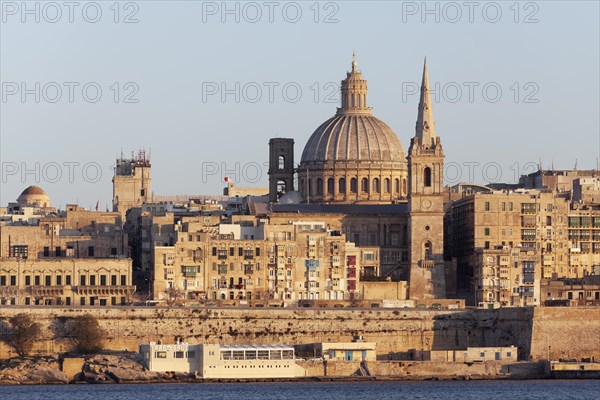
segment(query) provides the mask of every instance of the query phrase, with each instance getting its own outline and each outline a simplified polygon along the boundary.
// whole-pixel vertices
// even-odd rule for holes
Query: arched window
[[[374,178],[373,183],[373,192],[376,193],[380,193],[380,183],[379,178]]]
[[[427,167],[424,170],[424,186],[426,187],[430,187],[431,185],[431,168]]]
[[[317,195],[322,195],[323,193],[323,180],[320,178],[318,178],[316,184],[317,185],[316,189]]]
[[[338,192],[341,193],[346,193],[346,182],[345,178],[340,178],[338,184]]]
[[[400,192],[400,180],[396,178],[394,181],[394,193],[399,194]]]
[[[278,181],[277,182],[277,195],[280,196],[286,193],[287,191],[287,185],[285,181],[280,180]]]
[[[278,166],[279,170],[283,170],[285,167],[285,157],[281,155],[278,158]]]
[[[432,252],[432,244],[430,241],[426,241],[423,246],[423,251],[422,258],[425,260],[429,260],[433,259]]]
[[[363,178],[361,182],[361,191],[364,193],[369,193],[369,181],[367,178]]]
[[[357,180],[356,178],[352,178],[350,184],[350,192],[353,193],[357,193],[358,189],[357,188]]]
[[[384,193],[390,193],[390,180],[389,178],[385,178],[384,183]]]
[[[327,181],[327,193],[331,195],[333,195],[334,191],[334,180],[333,178],[329,178]]]
[[[308,179],[308,191],[307,195],[310,196],[313,191],[313,183],[311,179]]]
[[[403,192],[401,192],[405,195],[407,195],[408,190],[407,187],[407,181],[405,177],[403,180],[403,190],[402,188]]]

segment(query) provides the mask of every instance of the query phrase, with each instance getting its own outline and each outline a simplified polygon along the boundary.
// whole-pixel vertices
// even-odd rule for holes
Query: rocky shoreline
[[[347,376],[313,376],[297,378],[230,379],[205,379],[194,374],[166,372],[150,372],[142,364],[138,354],[134,353],[117,354],[100,354],[75,357],[65,357],[51,356],[31,358],[16,358],[5,360],[0,360],[0,385],[74,384],[124,384],[175,383],[210,383],[271,382],[331,382],[394,381],[461,380],[494,380],[551,378],[551,376],[536,374],[491,373],[487,374],[441,374],[435,375],[431,373],[392,375],[360,376],[353,375]]]

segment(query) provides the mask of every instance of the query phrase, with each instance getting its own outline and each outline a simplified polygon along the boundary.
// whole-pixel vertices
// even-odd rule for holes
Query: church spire
[[[351,71],[347,73],[347,77],[341,83],[341,106],[337,111],[337,115],[369,115],[372,113],[371,108],[367,106],[367,81],[362,78],[362,72],[357,69],[356,52],[355,50],[353,53],[353,60],[351,66]]]
[[[429,147],[435,144],[436,137],[432,106],[430,95],[429,81],[428,77],[427,62],[425,57],[423,70],[423,74],[421,88],[417,122],[416,123],[416,137],[422,145]]]

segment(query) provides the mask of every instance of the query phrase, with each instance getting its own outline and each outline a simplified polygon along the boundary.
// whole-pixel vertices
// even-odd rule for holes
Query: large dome
[[[379,119],[371,115],[336,115],[320,125],[310,137],[304,149],[301,159],[301,163],[306,163],[336,161],[362,161],[373,162],[381,161],[404,162],[406,158],[401,142],[389,126]]]
[[[337,110],[335,116],[322,123],[310,137],[304,149],[298,169],[298,182],[303,201],[309,202],[342,203],[387,203],[406,197],[408,171],[405,153],[399,139],[389,126],[372,115],[372,109],[367,104],[367,82],[362,76],[354,58],[351,70],[341,84],[341,106]]]

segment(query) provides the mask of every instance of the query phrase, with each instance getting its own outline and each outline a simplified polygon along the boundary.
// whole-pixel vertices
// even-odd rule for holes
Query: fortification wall
[[[173,342],[178,338],[193,343],[254,344],[301,344],[330,341],[349,341],[353,335],[363,335],[366,340],[377,342],[378,358],[386,359],[411,350],[450,349],[463,349],[469,346],[518,346],[520,359],[545,359],[547,355],[546,336],[550,334],[551,354],[574,358],[593,357],[600,361],[600,308],[577,309],[565,308],[508,308],[493,310],[339,309],[178,309],[116,307],[112,308],[88,308],[2,307],[0,311],[0,335],[6,332],[7,319],[21,312],[27,312],[44,326],[44,338],[35,346],[35,351],[46,354],[62,352],[69,348],[69,342],[54,338],[53,326],[58,321],[88,313],[97,317],[106,334],[105,349],[136,351],[140,342],[153,341]],[[4,343],[0,343],[0,359],[14,355]]]

